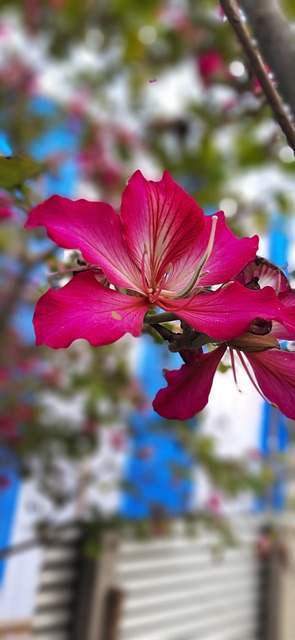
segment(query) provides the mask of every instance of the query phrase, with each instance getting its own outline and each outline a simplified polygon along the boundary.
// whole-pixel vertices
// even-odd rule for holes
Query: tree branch
[[[241,44],[250,62],[252,68],[260,83],[264,93],[271,107],[275,117],[279,125],[286,137],[288,143],[295,153],[295,129],[288,115],[287,111],[279,94],[275,88],[265,68],[265,64],[257,48],[251,38],[245,25],[242,21],[234,0],[220,0],[221,5]],[[262,0],[256,1],[258,5]],[[295,59],[293,68],[295,70]]]

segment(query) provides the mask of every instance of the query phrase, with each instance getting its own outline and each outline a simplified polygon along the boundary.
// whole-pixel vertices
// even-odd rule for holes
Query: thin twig
[[[245,25],[241,19],[235,0],[220,0],[220,3],[229,22],[232,26],[250,62],[252,68],[259,82],[277,121],[286,138],[289,145],[293,150],[295,156],[295,130],[282,100],[271,80],[265,67],[265,64]]]

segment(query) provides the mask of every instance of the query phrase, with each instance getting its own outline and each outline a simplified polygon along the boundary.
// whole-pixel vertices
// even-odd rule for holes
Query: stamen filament
[[[238,390],[240,391],[240,389],[238,385],[236,368],[235,364],[234,353],[232,348],[229,348],[231,363],[234,379],[236,385]]]
[[[154,304],[155,303],[156,303],[166,284],[170,274],[172,268],[172,264],[169,264],[167,268],[166,272],[162,278],[160,285],[158,289],[154,294],[155,295],[149,295],[150,302]]]
[[[143,290],[145,293],[149,294],[149,289],[147,285],[147,281],[145,273],[145,258],[147,255],[148,254],[146,245],[144,243],[144,251],[142,256],[141,265],[141,278],[142,282]]]
[[[208,260],[211,254],[213,248],[218,218],[215,214],[212,217],[212,223],[210,235],[207,247],[203,256],[191,280],[187,286],[178,294],[177,298],[181,298],[187,296],[191,292],[195,285],[198,279],[202,273],[203,268]]]
[[[62,278],[65,275],[71,273],[77,273],[89,270],[96,271],[94,270],[98,268],[97,267],[91,266],[87,264],[88,265],[82,266],[74,267],[60,271],[48,272],[48,276],[47,274],[48,279],[58,278]]]
[[[276,408],[277,408],[277,405],[268,400],[262,392],[248,368],[248,367],[240,351],[236,351],[239,357],[243,367],[253,385],[259,394],[267,403]]]

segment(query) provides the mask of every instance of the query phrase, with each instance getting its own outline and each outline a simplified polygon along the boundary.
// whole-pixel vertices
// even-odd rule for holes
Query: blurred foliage
[[[44,164],[36,162],[30,158],[0,157],[0,189],[13,190],[20,188],[26,180],[35,178],[39,175],[44,172]]]
[[[1,294],[3,305],[0,318],[1,358],[4,408],[0,431],[5,465],[12,451],[20,471],[35,475],[44,493],[59,504],[81,500],[81,485],[93,482],[91,474],[81,481],[80,464],[99,448],[101,427],[127,421],[128,410],[144,409],[146,400],[128,365],[128,344],[93,351],[84,342],[58,355],[46,349],[34,349],[11,325],[25,304],[31,307],[36,301],[38,285],[44,287],[45,275],[52,281],[56,271],[65,276],[62,256],[48,244],[43,250],[44,236],[41,231],[33,235],[39,250],[32,249],[33,234],[23,231],[26,210],[46,197],[48,182],[54,183],[63,165],[74,155],[80,177],[76,196],[90,194],[118,206],[122,190],[129,175],[138,168],[159,176],[164,168],[207,210],[218,210],[223,202],[234,231],[248,234],[258,230],[268,231],[268,211],[279,206],[282,213],[289,214],[293,205],[292,199],[281,186],[281,181],[293,177],[295,162],[286,155],[286,142],[272,119],[270,111],[228,23],[221,18],[216,1],[201,0],[178,4],[156,0],[104,0],[100,2],[75,0],[2,0],[0,18],[0,43],[4,53],[0,63],[0,127],[5,133],[12,149],[12,158],[5,149],[0,160],[0,186],[5,203],[0,205],[2,263]],[[192,456],[204,468],[219,491],[231,496],[247,489],[264,494],[273,478],[270,469],[260,460],[260,471],[253,474],[248,460],[220,460],[211,441],[199,435],[190,425],[168,424]],[[65,126],[79,141],[77,150],[52,147],[45,157],[36,152],[36,140],[45,139],[49,130]],[[276,171],[281,180],[262,186],[257,197],[250,195],[244,182],[249,175],[267,169]],[[72,417],[60,417],[46,406],[58,401],[70,404],[78,397],[82,400],[83,414],[75,427]],[[62,462],[67,459],[77,467],[77,479],[70,490],[63,486]],[[138,534],[161,531],[165,517],[159,516],[138,524]],[[38,108],[33,100],[45,95],[55,102],[55,108],[48,112]],[[127,440],[120,433],[114,438],[110,430],[110,447],[124,449]],[[210,520],[218,510],[214,504],[200,518]],[[176,476],[183,477],[192,470],[175,468]],[[294,17],[293,2],[285,0],[286,10]]]

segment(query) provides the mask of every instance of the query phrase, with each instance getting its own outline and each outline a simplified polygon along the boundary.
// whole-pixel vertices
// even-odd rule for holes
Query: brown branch
[[[264,62],[257,47],[254,43],[245,25],[241,19],[235,0],[220,0],[220,3],[242,46],[248,58],[252,68],[259,82],[277,121],[286,138],[289,145],[293,150],[295,155],[295,130],[282,100],[279,94],[273,84],[266,70]]]

